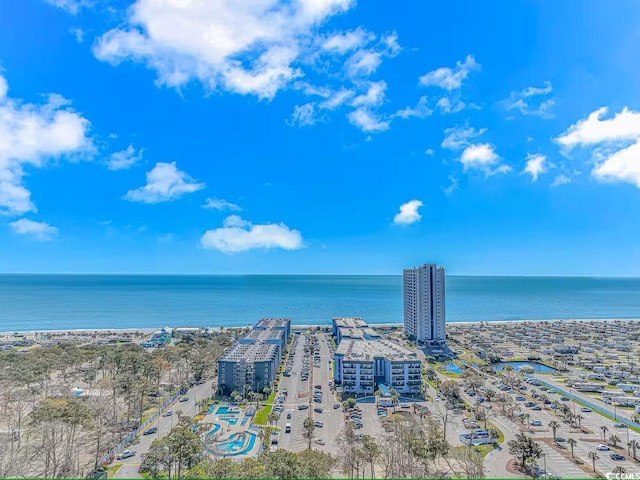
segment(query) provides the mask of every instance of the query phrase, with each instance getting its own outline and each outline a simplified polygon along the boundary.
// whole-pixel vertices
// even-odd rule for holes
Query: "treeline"
[[[189,381],[215,375],[218,358],[232,340],[228,332],[211,338],[193,338],[176,345],[150,351],[132,343],[113,345],[64,345],[32,348],[26,352],[8,351],[0,352],[0,466],[0,477],[34,476],[49,477],[81,476],[94,468],[97,460],[156,409],[176,389]],[[88,385],[90,392],[88,396],[75,397],[70,390],[79,383]]]

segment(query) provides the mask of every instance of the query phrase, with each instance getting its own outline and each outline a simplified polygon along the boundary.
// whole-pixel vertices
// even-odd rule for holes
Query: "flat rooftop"
[[[347,338],[342,340],[337,349],[335,354],[342,354],[344,360],[361,361],[372,360],[376,357],[384,357],[391,361],[420,361],[416,353],[403,347],[396,343],[386,339],[355,339]]]
[[[255,324],[254,328],[280,328],[290,326],[291,320],[290,318],[262,318]]]
[[[342,328],[346,327],[347,328],[367,328],[368,326],[366,322],[360,317],[334,317],[333,320],[337,327]]]
[[[250,342],[252,341],[256,343],[271,340],[278,340],[282,342],[285,335],[284,330],[277,329],[271,328],[263,330],[251,330],[240,338],[241,341]]]
[[[270,361],[277,356],[278,346],[274,344],[258,343],[235,343],[220,357],[219,361],[238,362],[243,360],[250,363],[265,361]]]

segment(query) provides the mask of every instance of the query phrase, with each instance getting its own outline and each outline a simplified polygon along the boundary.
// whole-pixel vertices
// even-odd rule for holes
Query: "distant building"
[[[418,267],[403,269],[403,293],[404,327],[405,334],[419,343],[434,346],[438,346],[446,344],[445,319],[445,274],[444,267],[433,264],[424,264]]]
[[[381,335],[373,329],[369,327],[367,323],[360,317],[334,317],[332,320],[332,334],[336,340],[336,344],[339,344],[343,338],[356,339],[379,339]]]
[[[281,318],[271,319],[262,319],[248,332],[236,340],[225,352],[218,361],[218,387],[221,394],[228,395],[234,391],[245,394],[250,390],[261,393],[265,387],[271,387],[276,375],[279,364],[282,359],[290,331],[290,319]]]

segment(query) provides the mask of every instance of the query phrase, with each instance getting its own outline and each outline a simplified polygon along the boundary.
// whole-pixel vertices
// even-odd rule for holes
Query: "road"
[[[136,452],[135,456],[126,459],[122,461],[116,461],[116,464],[121,462],[121,466],[113,478],[141,478],[138,472],[138,468],[141,462],[141,455],[147,453],[153,440],[160,438],[168,434],[172,427],[175,426],[178,420],[176,412],[180,409],[184,415],[193,416],[198,413],[197,402],[206,397],[210,397],[212,392],[211,386],[214,380],[208,380],[204,384],[192,386],[182,398],[188,398],[187,402],[177,402],[168,408],[174,412],[170,417],[158,416],[156,421],[152,425],[148,425],[147,428],[154,426],[158,428],[158,433],[149,435],[141,435],[127,448]]]

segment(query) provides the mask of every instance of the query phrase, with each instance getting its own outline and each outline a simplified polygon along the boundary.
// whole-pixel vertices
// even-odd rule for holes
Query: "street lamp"
[[[546,454],[543,453],[542,455],[544,463],[544,469],[545,477],[547,473],[546,460]]]

